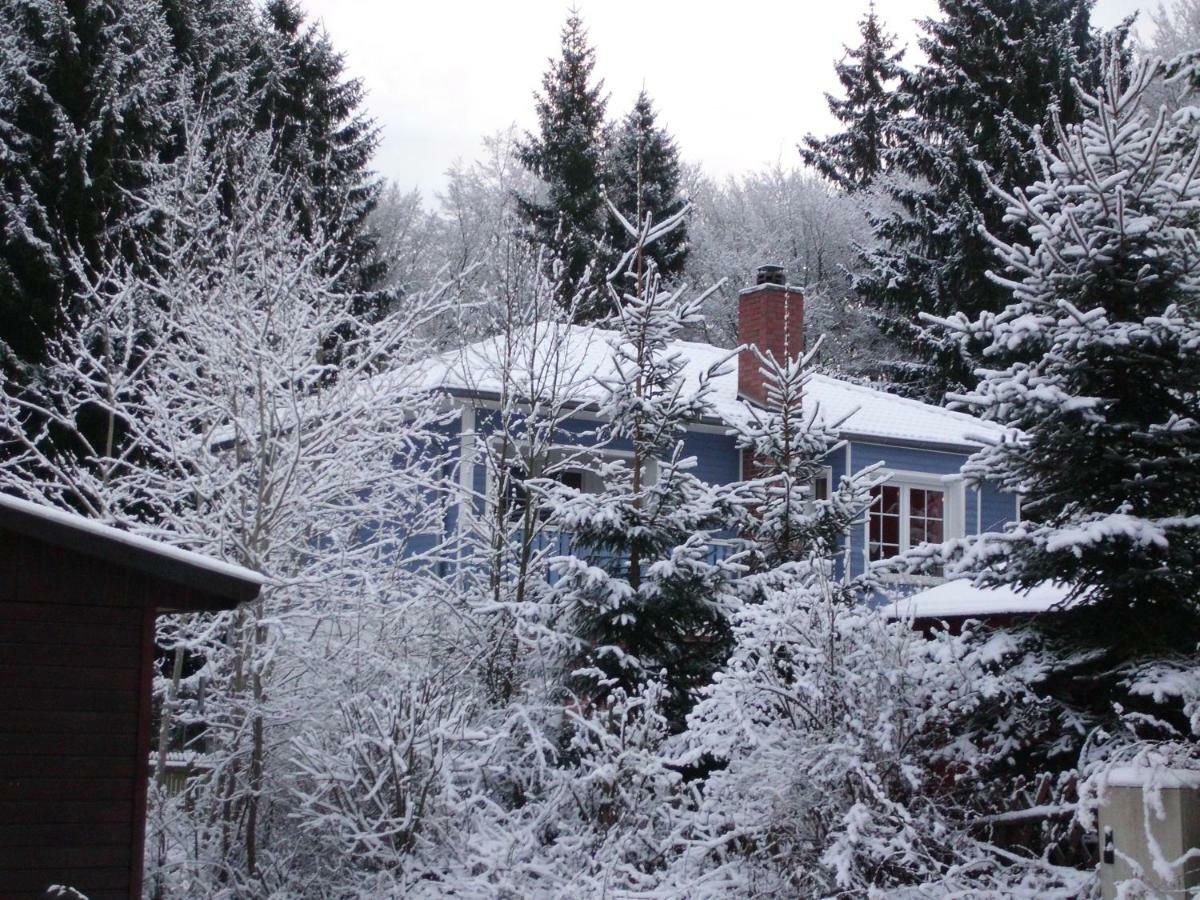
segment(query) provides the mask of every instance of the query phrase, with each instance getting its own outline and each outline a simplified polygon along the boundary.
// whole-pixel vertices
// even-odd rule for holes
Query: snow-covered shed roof
[[[420,366],[419,379],[423,388],[486,397],[499,395],[506,369],[524,392],[537,394],[550,362],[557,371],[557,388],[582,406],[605,398],[600,381],[614,377],[611,346],[618,333],[592,326],[571,326],[545,322],[528,326],[508,341],[493,337],[437,356]],[[975,417],[820,374],[812,374],[808,394],[825,421],[837,421],[849,415],[841,427],[842,436],[937,445],[968,449],[979,446],[978,435],[998,434],[999,427]],[[685,376],[693,385],[712,367],[726,361],[723,372],[712,379],[712,401],[718,425],[745,417],[747,408],[739,398],[736,353],[706,343],[675,341],[671,346],[685,360]]]
[[[988,588],[975,587],[967,578],[948,581],[898,600],[888,610],[888,614],[896,618],[937,619],[992,615],[1043,613],[1064,607],[1068,603],[1069,586],[1055,582],[1044,582],[1024,592],[1007,586]]]
[[[120,530],[72,513],[0,493],[0,527],[87,555],[119,563],[137,571],[186,587],[193,587],[237,603],[253,599],[264,582],[263,576],[246,568]]]

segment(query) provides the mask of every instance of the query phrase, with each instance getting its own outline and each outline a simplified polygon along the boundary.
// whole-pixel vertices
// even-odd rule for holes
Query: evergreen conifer
[[[595,467],[604,489],[592,494],[564,485],[550,485],[546,504],[552,528],[572,534],[574,554],[560,559],[550,599],[571,638],[574,651],[566,662],[568,687],[587,702],[599,702],[617,688],[632,695],[648,680],[665,679],[664,716],[679,731],[697,690],[705,684],[727,654],[730,635],[728,618],[737,601],[735,589],[740,567],[713,556],[713,538],[719,532],[735,527],[743,512],[735,491],[706,484],[694,474],[696,459],[683,455],[684,428],[710,410],[708,378],[697,385],[685,384],[685,358],[671,345],[682,329],[699,323],[703,296],[686,298],[683,287],[665,290],[648,247],[682,222],[686,207],[664,222],[635,226],[609,206],[635,244],[616,269],[629,286],[619,294],[610,286],[619,323],[612,342],[613,377],[606,382],[607,397],[599,405],[605,441],[630,446],[629,458],[601,462]]]
[[[560,58],[551,60],[543,79],[543,91],[535,97],[539,128],[518,146],[518,160],[545,183],[545,197],[519,196],[518,207],[536,243],[546,246],[563,265],[562,296],[564,305],[584,287],[593,288],[592,300],[576,310],[581,321],[597,318],[610,311],[605,294],[600,290],[608,273],[591,264],[607,254],[607,213],[603,198],[606,99],[602,80],[593,82],[594,54],[578,11],[572,11],[563,29]]]
[[[897,88],[904,71],[901,65],[904,49],[895,50],[895,36],[886,32],[872,1],[867,12],[859,24],[862,41],[857,48],[845,47],[845,57],[834,65],[846,97],[840,99],[826,92],[825,98],[830,112],[845,127],[843,131],[823,139],[808,134],[799,150],[803,160],[840,186],[852,191],[869,185],[883,169],[891,124],[902,114],[906,105],[905,96]]]
[[[1195,692],[1195,675],[1183,678],[1176,665],[1192,668],[1200,627],[1200,439],[1200,323],[1195,299],[1200,295],[1200,250],[1196,238],[1200,159],[1193,117],[1174,129],[1161,111],[1151,116],[1140,101],[1154,80],[1154,65],[1137,69],[1128,88],[1119,62],[1114,61],[1099,92],[1081,97],[1088,116],[1075,127],[1056,123],[1054,146],[1038,145],[1043,177],[1025,190],[996,191],[1022,237],[1013,241],[993,238],[1003,269],[994,281],[1010,300],[1002,312],[955,316],[932,323],[951,341],[985,347],[981,384],[959,400],[1008,429],[1007,438],[976,453],[967,471],[1023,496],[1022,521],[1002,534],[985,535],[953,547],[954,565],[980,582],[1028,588],[1050,580],[1071,586],[1072,605],[1036,622],[1040,648],[1052,661],[1045,691],[1066,709],[1076,732],[1061,739],[1074,750],[1097,728],[1112,737],[1122,731],[1162,740],[1188,731],[1180,693]]]
[[[639,94],[632,111],[616,126],[612,149],[606,167],[605,191],[615,207],[630,212],[639,223],[648,215],[654,221],[664,221],[674,215],[686,202],[681,195],[681,172],[675,141],[659,123],[650,96],[643,90]],[[660,276],[669,281],[682,274],[688,251],[687,226],[685,222],[645,250],[653,258]]]
[[[972,316],[1005,307],[1006,294],[986,276],[992,264],[991,247],[983,232],[1009,239],[1014,233],[1004,218],[1004,204],[991,193],[987,183],[1028,184],[1039,174],[1033,135],[1056,115],[1065,125],[1077,121],[1081,113],[1071,82],[1094,86],[1102,38],[1089,26],[1090,0],[939,0],[940,18],[923,20],[919,45],[927,61],[903,77],[901,89],[912,113],[892,122],[893,141],[884,149],[882,188],[895,211],[873,216],[874,244],[863,256],[868,270],[854,281],[857,292],[879,312],[882,325],[923,360],[908,374],[910,392],[939,403],[946,390],[973,385],[971,353],[921,325],[919,312],[944,316],[960,310]]]

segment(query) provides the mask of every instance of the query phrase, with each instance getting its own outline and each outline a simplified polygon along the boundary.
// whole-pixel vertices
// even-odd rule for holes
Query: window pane
[[[507,468],[505,479],[506,509],[508,517],[515,519],[521,518],[529,501],[529,495],[524,483],[527,477],[523,467],[510,464]]]
[[[924,490],[914,488],[910,490],[910,508],[912,516],[924,516],[926,508],[926,498],[927,492]]]
[[[926,532],[925,521],[922,519],[914,519],[910,522],[909,531],[909,543],[910,547],[914,547],[926,540]]]
[[[899,513],[899,487],[883,485],[872,488],[871,493],[871,511],[878,513]]]
[[[939,519],[929,519],[926,524],[926,540],[935,543],[941,543],[944,539],[943,521]]]
[[[559,474],[558,479],[565,486],[579,491],[583,491],[583,473],[579,471],[566,471]]]
[[[870,561],[876,561],[893,557],[899,553],[899,547],[895,545],[872,543],[870,546],[869,555]]]
[[[816,478],[813,484],[813,498],[816,500],[828,500],[828,480],[823,476]]]
[[[898,516],[880,516],[882,527],[882,543],[887,544],[898,546],[899,542],[900,526],[900,521]]]
[[[868,556],[871,561],[886,559],[896,555],[900,552],[900,486],[884,485],[872,489],[872,503],[868,516]]]
[[[943,512],[944,508],[944,492],[936,490],[913,488],[910,493],[910,521],[908,529],[910,545],[914,546],[922,542],[941,543],[944,538]]]

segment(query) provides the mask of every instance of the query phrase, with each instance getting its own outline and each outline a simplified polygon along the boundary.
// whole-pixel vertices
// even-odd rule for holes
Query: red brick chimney
[[[755,286],[743,290],[738,297],[739,344],[756,345],[760,352],[772,354],[777,360],[799,357],[804,351],[804,299],[801,291],[786,286],[786,273],[782,266],[766,265],[758,267]],[[759,363],[752,351],[742,350],[738,358],[738,389],[741,396],[761,404],[766,405],[766,394]]]

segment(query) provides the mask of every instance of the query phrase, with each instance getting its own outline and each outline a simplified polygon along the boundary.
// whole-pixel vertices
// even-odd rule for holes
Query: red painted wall
[[[113,565],[0,529],[0,898],[41,898],[50,884],[68,884],[94,900],[140,897],[149,732],[154,618],[150,579]]]

